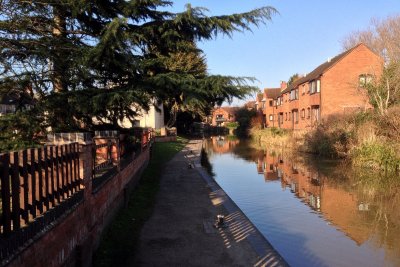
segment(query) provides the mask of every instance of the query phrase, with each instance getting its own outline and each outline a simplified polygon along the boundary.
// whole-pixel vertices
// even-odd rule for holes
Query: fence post
[[[79,144],[79,156],[80,160],[79,169],[80,176],[82,179],[82,184],[85,190],[84,193],[84,199],[87,200],[92,194],[92,182],[91,182],[93,174],[93,144],[90,140],[90,142],[82,143]]]

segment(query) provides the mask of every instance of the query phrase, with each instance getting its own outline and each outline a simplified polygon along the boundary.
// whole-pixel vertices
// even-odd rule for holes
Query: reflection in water
[[[251,220],[259,227],[269,240],[272,235],[271,242],[291,264],[296,266],[325,265],[329,266],[334,265],[360,266],[365,264],[370,266],[377,265],[400,266],[400,194],[399,177],[382,177],[364,170],[356,170],[337,162],[322,162],[303,155],[287,155],[282,151],[273,151],[250,148],[246,141],[214,137],[205,144],[218,181],[244,211],[249,210]],[[244,182],[242,178],[251,175],[241,167],[244,173],[236,179],[233,169],[241,164],[239,160],[243,160],[249,164],[255,164],[254,173],[258,179],[253,181],[249,178]],[[283,210],[275,209],[267,203],[293,202],[293,197],[298,200],[289,205],[281,204]],[[350,255],[340,255],[341,259],[335,259],[335,252],[326,250],[339,250]],[[298,245],[291,243],[291,232],[296,234],[296,238],[301,240]],[[299,246],[297,251],[306,250],[303,256],[295,252],[294,246]],[[261,174],[264,180],[264,186],[260,186],[259,180]],[[264,217],[271,221],[275,220],[281,224],[266,222]],[[278,231],[284,232],[284,236],[273,233]],[[272,190],[277,183],[280,190]],[[245,183],[257,183],[256,187]],[[340,231],[340,236],[331,230]],[[284,218],[278,218],[279,214],[284,214]],[[320,226],[321,222],[325,222],[325,226]],[[243,192],[244,187],[249,192]],[[303,209],[304,205],[310,209]],[[241,170],[235,170],[238,174]]]

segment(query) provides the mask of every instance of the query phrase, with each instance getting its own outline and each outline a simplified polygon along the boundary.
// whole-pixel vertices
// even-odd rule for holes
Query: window
[[[273,100],[269,100],[269,105],[270,107],[273,106]]]
[[[312,109],[312,121],[315,122],[319,122],[320,120],[320,111],[319,106],[313,106]]]
[[[292,115],[290,111],[289,114],[288,120],[291,121],[291,115]]]
[[[272,121],[274,120],[274,115],[270,114],[269,116],[269,120]]]
[[[290,94],[290,98],[291,102],[293,100],[298,100],[299,98],[299,94],[298,96],[299,92],[297,87],[296,89],[291,90]]]
[[[310,94],[319,93],[320,91],[320,86],[321,88],[320,81],[321,80],[314,80],[309,83],[309,86]]]
[[[305,109],[302,109],[301,112],[301,117],[304,121],[305,115]]]
[[[276,105],[279,106],[282,104],[282,97],[281,96],[277,98]]]
[[[359,76],[359,85],[360,87],[364,87],[369,84],[373,81],[373,76],[370,74],[362,74],[360,75]]]
[[[15,105],[11,105],[1,104],[0,107],[0,114],[2,114],[15,113],[16,109],[16,106]]]
[[[309,120],[311,115],[310,108],[307,108],[307,117]]]
[[[306,87],[304,83],[302,86],[302,94],[303,96],[306,92]]]
[[[287,113],[285,113],[285,121],[287,121],[288,120]]]
[[[299,114],[298,110],[297,110],[293,112],[294,116],[294,121],[297,125],[299,122]]]

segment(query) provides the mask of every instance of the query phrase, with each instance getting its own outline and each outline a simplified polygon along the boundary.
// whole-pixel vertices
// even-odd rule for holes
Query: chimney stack
[[[287,83],[285,81],[281,81],[280,88],[282,90],[286,89],[287,87]]]

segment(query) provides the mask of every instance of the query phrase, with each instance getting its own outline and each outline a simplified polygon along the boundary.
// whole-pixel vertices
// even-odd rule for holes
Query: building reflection
[[[295,159],[285,159],[281,154],[265,151],[262,157],[258,158],[257,163],[257,171],[264,176],[265,182],[280,180],[283,190],[289,190],[299,199],[313,210],[322,214],[325,219],[342,231],[359,245],[365,242],[369,237],[371,233],[370,225],[364,223],[364,217],[370,210],[370,204],[366,203],[359,199],[357,195],[331,182],[328,177],[317,170],[317,169],[303,161]]]
[[[317,161],[304,155],[292,155],[283,151],[264,150],[252,148],[247,141],[241,141],[237,139],[214,138],[207,143],[207,151],[214,153],[231,153],[244,160],[255,163],[257,173],[262,177],[266,183],[279,183],[283,190],[288,190],[298,199],[331,225],[353,240],[359,247],[367,241],[374,243],[377,248],[384,248],[386,255],[396,266],[400,266],[400,212],[398,208],[400,204],[400,182],[399,177],[379,177],[374,173],[364,170],[355,170],[345,166],[341,166],[336,163],[331,166],[323,165],[327,163]]]
[[[212,136],[214,137],[210,137],[211,147],[210,145],[211,150],[215,153],[221,153],[219,154],[231,152],[240,142],[240,140],[236,138],[229,136]]]

